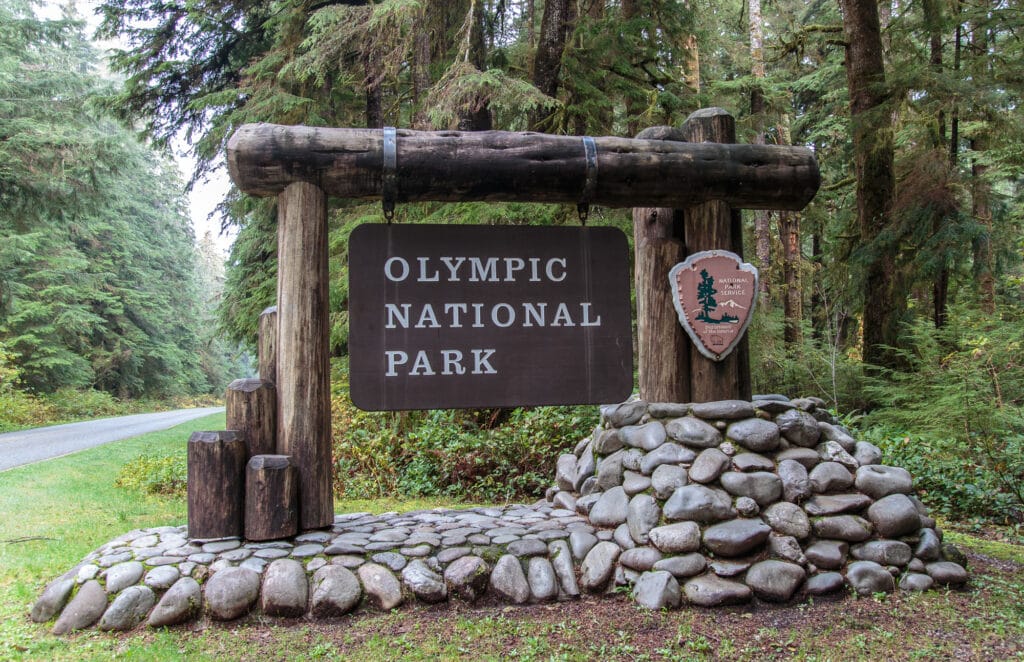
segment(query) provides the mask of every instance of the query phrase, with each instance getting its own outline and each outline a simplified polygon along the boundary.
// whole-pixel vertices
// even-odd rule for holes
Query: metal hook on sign
[[[395,127],[383,127],[383,160],[382,183],[382,206],[385,219],[390,223],[394,217],[395,201],[397,194],[397,133]]]
[[[583,190],[579,201],[577,205],[577,211],[581,224],[585,226],[589,213],[590,200],[592,199],[596,187],[598,170],[596,143],[592,137],[586,136],[582,137],[585,153],[585,180]]]

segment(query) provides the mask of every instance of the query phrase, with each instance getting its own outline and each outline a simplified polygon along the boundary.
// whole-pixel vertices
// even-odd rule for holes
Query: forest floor
[[[961,590],[855,598],[846,594],[782,605],[758,604],[711,610],[689,607],[656,613],[638,607],[625,593],[551,604],[511,607],[483,601],[474,605],[456,602],[431,607],[409,606],[384,613],[367,611],[330,621],[252,617],[224,624],[203,619],[185,627],[114,634],[89,631],[65,637],[50,636],[48,624],[33,624],[26,615],[44,584],[69,568],[90,550],[129,529],[184,522],[184,505],[180,500],[146,497],[112,486],[119,467],[142,453],[171,452],[185,444],[191,430],[223,427],[223,414],[156,433],[0,474],[0,660],[103,660],[124,658],[150,660],[301,660],[332,659],[372,660],[501,659],[544,660],[999,660],[1024,659],[1024,546],[1014,530],[984,526],[967,533],[953,523],[943,523],[948,537],[967,553],[973,579]],[[407,510],[453,504],[385,501],[340,503],[339,510]]]

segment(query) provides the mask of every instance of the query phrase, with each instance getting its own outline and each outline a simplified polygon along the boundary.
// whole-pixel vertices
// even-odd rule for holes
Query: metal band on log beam
[[[716,199],[736,208],[800,210],[812,199],[821,181],[813,152],[803,147],[674,142],[607,137],[594,138],[598,176],[589,204],[617,207],[644,206],[682,208]],[[434,201],[515,201],[553,203],[579,203],[587,182],[587,153],[582,138],[525,132],[428,132],[397,130],[397,202]],[[314,184],[330,196],[354,199],[382,197],[383,130],[373,129],[349,129],[251,124],[240,127],[228,142],[228,164],[233,181],[243,192],[258,196],[276,195],[295,182]]]

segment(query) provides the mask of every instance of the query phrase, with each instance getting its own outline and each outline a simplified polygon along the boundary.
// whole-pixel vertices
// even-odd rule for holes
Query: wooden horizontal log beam
[[[698,143],[599,137],[593,139],[596,147],[596,181],[589,202],[610,207],[684,207],[712,200],[721,200],[736,208],[800,210],[813,198],[821,181],[813,152],[803,147]],[[474,132],[397,130],[396,202],[433,201],[527,201],[553,203],[581,202],[588,173],[583,138],[524,132]],[[354,199],[381,198],[383,174],[383,131],[376,129],[349,129],[250,124],[241,126],[228,142],[228,164],[233,181],[242,191],[255,196],[276,196],[294,181],[315,184],[331,196]]]

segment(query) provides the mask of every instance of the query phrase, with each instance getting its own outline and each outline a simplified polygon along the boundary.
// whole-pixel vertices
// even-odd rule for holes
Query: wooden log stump
[[[246,446],[242,437],[236,430],[222,431],[197,431],[192,434],[187,445],[187,480],[188,536],[193,539],[207,539],[242,536],[243,531],[244,506],[243,508]]]
[[[298,485],[296,468],[292,465],[290,457],[285,455],[262,454],[251,457],[246,467],[245,516],[244,524],[245,538],[254,541],[281,539],[295,535],[298,530]]]
[[[276,390],[273,384],[263,379],[236,379],[228,385],[226,393],[226,424],[229,429],[240,431],[247,445],[247,457],[276,453],[276,435],[277,405]]]
[[[272,306],[265,309],[259,317],[258,340],[258,372],[261,379],[272,384],[276,384],[277,376],[277,353],[278,321],[277,306]]]

